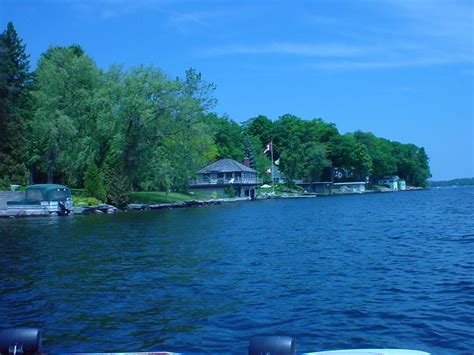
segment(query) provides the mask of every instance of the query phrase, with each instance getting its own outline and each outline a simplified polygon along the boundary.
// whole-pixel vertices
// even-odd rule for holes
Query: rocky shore
[[[191,200],[172,203],[150,204],[138,204],[136,203],[130,204],[123,210],[108,204],[102,204],[95,206],[75,206],[70,214],[81,215],[104,214],[113,214],[122,211],[138,211],[155,210],[179,208],[200,207],[219,205],[226,203],[235,202],[250,201],[250,198],[220,198],[222,199],[198,200]],[[48,216],[51,214],[35,210],[8,210],[5,205],[0,208],[0,218],[9,218],[39,216]],[[307,193],[303,194],[293,193],[279,194],[275,195],[269,194],[262,194],[258,196],[256,200],[275,199],[313,198],[324,195],[313,193]],[[371,190],[367,190],[363,192],[339,192],[323,196],[335,196],[357,194],[377,193],[400,192],[405,192],[410,191],[421,190],[424,188],[412,187],[404,191],[395,191],[388,189],[376,191]]]

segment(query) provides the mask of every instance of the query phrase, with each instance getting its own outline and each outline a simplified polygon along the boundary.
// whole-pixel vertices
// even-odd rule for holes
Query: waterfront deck
[[[223,186],[247,185],[258,185],[263,183],[262,179],[258,178],[247,178],[237,177],[235,178],[222,178],[210,179],[212,178],[206,179],[194,179],[190,181],[189,186],[192,187],[205,187],[216,186],[214,187]]]

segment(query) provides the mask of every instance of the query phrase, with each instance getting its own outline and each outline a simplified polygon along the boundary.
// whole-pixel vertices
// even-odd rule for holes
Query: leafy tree
[[[0,178],[5,184],[16,183],[25,184],[28,180],[28,173],[26,165],[27,153],[28,122],[30,117],[31,107],[30,85],[31,81],[31,74],[29,70],[29,61],[23,44],[11,22],[9,22],[5,31],[0,36]]]
[[[302,170],[300,175],[304,180],[312,182],[316,181],[320,181],[321,176],[323,172],[324,168],[331,166],[331,162],[327,159],[326,152],[326,147],[322,143],[311,141],[303,145],[302,166]]]
[[[354,150],[357,142],[351,135],[347,134],[343,135],[337,135],[331,139],[328,145],[328,156],[331,161],[334,168],[341,168],[350,169],[352,165],[351,154]]]
[[[333,124],[328,124],[319,119],[307,121],[292,115],[287,114],[280,117],[274,124],[274,131],[275,137],[274,142],[276,154],[280,159],[280,167],[291,185],[294,179],[304,179],[310,181],[319,181],[324,170],[331,166],[331,162],[328,158],[328,143],[333,137],[338,135],[337,130]]]
[[[93,98],[99,86],[100,73],[95,64],[78,45],[68,47],[53,47],[43,54],[38,63],[34,90],[35,108],[32,127],[32,137],[30,149],[30,160],[36,171],[40,173],[46,174],[48,183],[56,179],[74,185],[79,185],[87,167],[95,159],[96,153],[93,149],[95,145],[89,144],[94,133],[95,121],[95,113],[93,109]]]
[[[207,82],[193,69],[188,69],[185,80],[178,79],[170,83],[174,88],[170,100],[172,104],[167,116],[171,121],[170,130],[166,133],[167,137],[165,147],[171,169],[172,189],[179,191],[186,191],[188,187],[188,182],[198,169],[208,162],[207,158],[213,156],[214,146],[211,127],[207,124],[205,118],[207,110],[213,108],[216,102],[212,95],[216,85]]]
[[[277,150],[277,154],[280,160],[280,168],[287,178],[289,185],[293,185],[293,180],[301,178],[301,174],[304,166],[301,158],[303,157],[302,147],[303,143],[301,135],[303,132],[303,121],[299,118],[293,115],[286,114],[280,117],[275,123],[275,133],[274,146]]]
[[[115,133],[111,140],[110,149],[123,160],[125,174],[129,177],[130,189],[152,190],[157,189],[185,191],[187,187],[189,178],[204,164],[215,157],[215,146],[212,135],[212,130],[205,120],[205,109],[213,104],[213,99],[207,96],[214,86],[203,81],[200,75],[192,70],[187,71],[185,79],[169,80],[159,69],[148,67],[136,67],[126,72],[117,67],[109,78],[113,82],[119,97],[112,97],[118,104],[105,106],[109,113],[100,116],[99,126],[111,126]],[[109,92],[104,96],[109,99],[113,95]]]
[[[431,175],[428,162],[429,160],[424,148],[420,148],[413,144],[403,144],[396,142],[392,142],[396,156],[397,166],[397,174],[402,178],[406,180],[409,185],[422,186],[426,186],[427,180]]]
[[[372,159],[369,154],[368,150],[366,146],[360,143],[356,143],[353,150],[350,152],[351,168],[353,170],[354,176],[357,180],[361,180],[365,181],[365,178],[371,174],[373,167]]]
[[[335,137],[339,136],[339,133],[335,125],[336,124],[324,122],[321,118],[317,118],[309,121],[304,121],[306,138],[311,140],[315,140],[321,143],[327,144]]]
[[[426,181],[431,177],[432,177],[429,164],[429,158],[424,148],[422,146],[417,152],[417,165],[418,169],[413,182],[413,185],[426,187],[428,182]]]
[[[261,146],[265,146],[272,141],[273,137],[273,122],[267,117],[263,115],[258,116],[250,119],[243,124],[244,131],[249,135],[256,137],[260,140]]]
[[[215,114],[210,114],[206,116],[206,123],[210,125],[213,135],[216,148],[216,153],[214,157],[216,159],[230,158],[241,162],[245,156],[244,150],[243,133],[240,125],[234,122],[227,117],[220,117]]]
[[[409,185],[421,186],[425,186],[429,177],[431,176],[429,165],[429,159],[424,148],[420,148],[413,144],[404,144],[397,142],[392,142],[386,139],[377,137],[370,133],[366,133],[358,131],[353,134],[355,139],[366,147],[372,161],[372,179],[376,181],[386,175],[393,175],[397,174],[400,178],[405,179]],[[367,161],[368,164],[368,159],[362,159]]]
[[[379,179],[386,175],[394,175],[397,171],[396,160],[391,142],[382,138],[378,138],[371,133],[366,133],[359,131],[352,133],[357,142],[362,144],[366,147],[372,161],[372,177],[374,181]]]

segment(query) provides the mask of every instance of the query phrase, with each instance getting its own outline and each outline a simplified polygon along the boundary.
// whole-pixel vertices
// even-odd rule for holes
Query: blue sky
[[[288,112],[307,119],[318,117],[336,124],[342,134],[359,129],[393,140],[425,147],[431,159],[433,179],[445,179],[474,176],[474,2],[470,0],[323,0],[301,1],[119,0],[0,0],[0,24],[3,29],[11,20],[26,44],[33,67],[40,54],[52,45],[80,44],[99,66],[105,69],[114,62],[131,66],[143,64],[160,67],[171,77],[181,76],[187,68],[194,67],[203,74],[204,79],[217,85],[216,97],[219,101],[215,111],[239,122],[260,114],[275,119]]]

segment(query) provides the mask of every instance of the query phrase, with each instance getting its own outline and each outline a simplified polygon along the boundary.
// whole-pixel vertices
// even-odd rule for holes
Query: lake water
[[[383,347],[411,348],[439,354],[468,354],[474,350],[474,187],[452,189],[285,200],[269,200],[209,207],[89,216],[0,220],[0,327],[21,326],[40,327],[43,332],[43,348],[50,351],[137,351],[158,350],[204,352],[245,352],[251,335],[270,334],[292,335],[298,339],[298,351],[313,351],[340,348]]]

